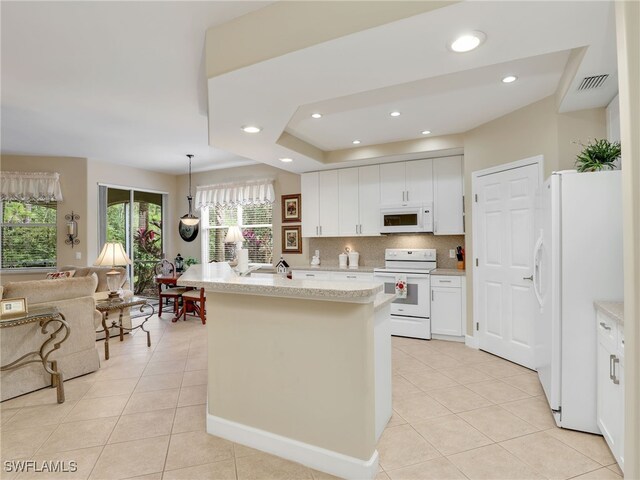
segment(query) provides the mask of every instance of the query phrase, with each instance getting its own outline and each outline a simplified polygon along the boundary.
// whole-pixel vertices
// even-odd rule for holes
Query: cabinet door
[[[431,287],[431,330],[432,334],[462,336],[462,309],[461,288]]]
[[[433,205],[433,159],[422,160],[410,161],[406,162],[406,200],[412,203],[416,202],[418,203]]]
[[[616,423],[618,426],[617,432],[618,436],[618,445],[617,450],[614,454],[619,464],[620,468],[624,471],[624,444],[625,406],[625,392],[624,359],[622,359],[620,363],[616,366],[616,376],[619,380],[619,385],[617,385],[617,401],[618,405]]]
[[[359,175],[358,168],[350,168],[338,170],[338,179],[340,204],[339,215],[339,235],[357,235],[359,231]]]
[[[462,160],[461,156],[451,157],[438,158],[433,160],[434,210],[434,234],[447,235],[464,233],[463,215],[463,183]]]
[[[612,352],[600,338],[598,342],[597,365],[597,423],[603,435],[614,455],[618,447],[618,438],[616,424],[620,420],[619,402],[616,390],[617,385],[614,384],[610,377],[611,371],[611,363],[610,356]]]
[[[316,171],[312,173],[305,173],[301,175],[302,209],[302,237],[314,237],[318,236],[319,218],[319,175]]]
[[[359,213],[360,235],[380,235],[380,165],[372,165],[358,168],[359,176]]]
[[[405,162],[380,164],[380,180],[381,184],[380,191],[380,203],[382,206],[389,205],[396,205],[406,203],[405,196],[406,187],[405,178]]]
[[[339,236],[339,212],[340,208],[338,182],[338,170],[331,170],[319,172],[319,216],[320,236]]]

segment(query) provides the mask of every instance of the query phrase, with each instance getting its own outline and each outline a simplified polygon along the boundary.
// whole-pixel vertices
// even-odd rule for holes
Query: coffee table
[[[144,325],[155,312],[155,308],[143,297],[134,297],[127,299],[118,298],[102,300],[96,302],[96,309],[102,314],[102,325],[105,336],[105,360],[109,360],[109,329],[115,327],[119,329],[119,336],[121,343],[124,338],[124,330],[130,332],[139,328],[147,334],[147,346],[151,347],[150,332],[145,329]],[[140,311],[144,313],[144,309],[150,309],[150,313],[145,318],[140,325],[130,328],[122,326],[122,320],[125,308],[140,306]],[[115,311],[119,312],[118,320],[112,320],[109,325],[109,317],[110,313]]]

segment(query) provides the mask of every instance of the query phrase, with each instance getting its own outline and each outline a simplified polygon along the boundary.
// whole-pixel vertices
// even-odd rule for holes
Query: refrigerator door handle
[[[540,282],[541,275],[540,271],[541,269],[541,265],[539,261],[539,253],[542,247],[543,238],[541,230],[538,240],[537,240],[535,245],[533,255],[533,289],[538,303],[541,308],[543,303],[541,293],[541,289],[537,289]]]

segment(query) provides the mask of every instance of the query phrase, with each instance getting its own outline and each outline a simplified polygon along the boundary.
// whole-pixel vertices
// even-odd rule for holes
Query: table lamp
[[[242,271],[246,270],[248,266],[248,251],[241,248],[244,240],[240,227],[236,226],[231,226],[225,238],[225,243],[236,243],[235,258],[237,262],[238,268]]]
[[[120,287],[121,279],[121,273],[114,268],[117,266],[124,266],[132,263],[122,245],[117,242],[106,242],[98,258],[94,263],[94,266],[111,266],[113,269],[106,273],[107,279],[107,285],[109,289],[109,299],[119,298],[118,291]]]

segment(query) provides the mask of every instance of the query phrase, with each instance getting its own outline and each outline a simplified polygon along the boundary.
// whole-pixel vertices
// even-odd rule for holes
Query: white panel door
[[[361,235],[380,235],[380,165],[373,165],[358,168],[359,178],[359,222],[360,226],[359,230]],[[344,204],[341,197],[341,205],[345,205]]]
[[[319,235],[319,176],[317,172],[305,173],[301,175],[302,209],[302,233],[303,237],[315,237]]]
[[[477,178],[474,184],[474,190],[477,195],[477,204],[473,214],[477,216],[474,225],[478,230],[475,235],[474,256],[479,260],[473,274],[477,276],[477,289],[474,293],[477,298],[476,320],[479,324],[479,334],[480,348],[529,368],[534,368],[534,320],[537,307],[532,281],[528,278],[532,275],[532,256],[534,237],[534,205],[536,189],[539,184],[538,166],[534,164],[491,174]]]
[[[417,202],[423,204],[433,204],[433,159],[419,160],[406,162],[406,200],[409,202]]]
[[[382,206],[389,205],[397,205],[406,202],[406,184],[405,179],[406,171],[405,166],[406,162],[380,164],[380,180],[381,184],[380,195],[380,202]]]
[[[438,158],[433,160],[433,185],[434,229],[434,234],[439,235],[443,235],[464,234],[463,201],[463,179],[462,156],[450,157]]]
[[[318,175],[319,195],[319,216],[320,236],[339,236],[339,211],[340,207],[338,181],[338,170],[321,171]]]
[[[339,235],[357,235],[359,231],[359,175],[358,168],[350,168],[338,170],[338,179],[340,204],[339,213]]]

